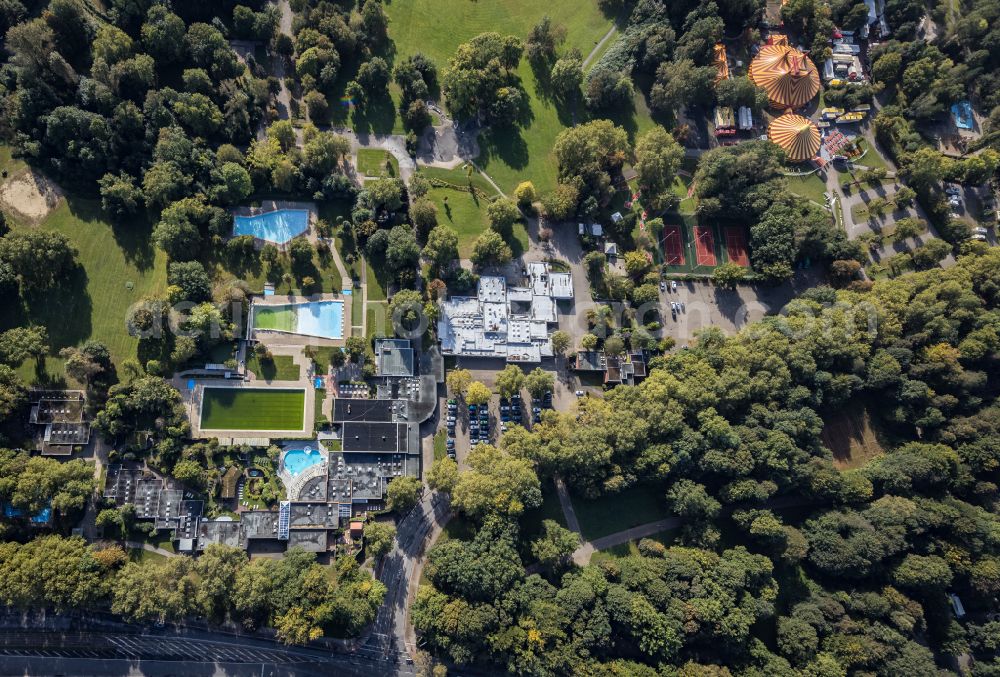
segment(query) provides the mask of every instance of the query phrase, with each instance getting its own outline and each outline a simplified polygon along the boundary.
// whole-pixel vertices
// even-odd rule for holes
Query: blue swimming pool
[[[317,447],[317,445],[306,445],[300,448],[292,448],[287,450],[284,455],[283,462],[285,470],[293,477],[296,477],[309,468],[322,462],[324,454]]]
[[[297,209],[281,209],[253,216],[234,216],[234,235],[249,235],[259,239],[278,244],[284,244],[307,230],[309,221],[309,211]]]
[[[302,304],[297,304],[296,333],[304,335],[333,339],[343,339],[343,301],[319,301]]]

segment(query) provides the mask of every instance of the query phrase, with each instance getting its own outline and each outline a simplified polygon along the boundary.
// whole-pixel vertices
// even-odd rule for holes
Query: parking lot
[[[553,408],[554,399],[551,395],[537,403],[533,403],[528,393],[522,392],[519,397],[508,401],[494,395],[486,405],[465,405],[461,400],[450,398],[446,402],[442,425],[448,432],[448,455],[455,459],[461,468],[466,468],[468,453],[476,446],[483,443],[496,444],[501,434],[515,425],[521,425],[530,430],[531,426],[540,419],[541,410]]]

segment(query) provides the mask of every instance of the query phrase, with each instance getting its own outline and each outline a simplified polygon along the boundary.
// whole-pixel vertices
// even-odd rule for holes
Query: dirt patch
[[[30,169],[27,169],[9,179],[0,186],[0,205],[4,210],[12,212],[15,216],[33,223],[40,222],[54,209],[64,194],[58,185],[40,173]]]
[[[860,467],[868,461],[884,452],[879,436],[865,405],[855,403],[827,419],[821,435],[824,443],[833,453],[835,467],[842,470]]]

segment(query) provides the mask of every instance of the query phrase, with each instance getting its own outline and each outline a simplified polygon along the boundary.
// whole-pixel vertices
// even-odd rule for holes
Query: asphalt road
[[[385,600],[380,608],[370,633],[358,653],[379,660],[393,662],[399,666],[399,674],[406,671],[413,672],[410,655],[415,649],[408,634],[407,612],[410,595],[415,593],[419,581],[415,575],[418,565],[427,545],[445,522],[450,512],[450,503],[446,495],[427,492],[422,499],[397,526],[397,536],[392,550],[384,556],[376,577],[388,587]]]

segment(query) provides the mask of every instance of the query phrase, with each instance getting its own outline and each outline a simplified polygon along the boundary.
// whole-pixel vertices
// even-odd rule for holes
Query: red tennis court
[[[711,227],[694,226],[694,241],[696,253],[696,261],[697,265],[715,266],[717,263],[715,252],[714,236]]]
[[[668,265],[681,265],[685,264],[682,233],[680,227],[676,225],[665,225],[663,231],[663,240],[664,262]]]
[[[727,226],[725,230],[726,246],[729,261],[737,264],[741,266],[749,266],[749,260],[748,256],[745,236],[743,228],[739,226]]]

